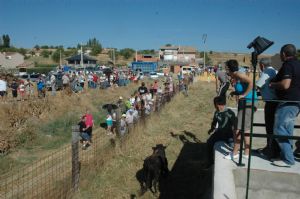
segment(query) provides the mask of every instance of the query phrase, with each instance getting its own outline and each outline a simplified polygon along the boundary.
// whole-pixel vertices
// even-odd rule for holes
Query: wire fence
[[[79,145],[80,139],[78,126],[72,126],[72,140],[71,145],[65,146],[54,152],[46,157],[39,160],[26,167],[20,169],[12,170],[4,175],[0,176],[0,199],[13,199],[52,198],[72,198],[72,194],[79,188],[80,174],[80,170],[86,165],[93,163],[96,165],[100,162],[101,156],[109,151],[108,145],[111,147],[111,143],[104,143],[101,134],[94,133],[92,147],[89,147],[88,150],[80,150]],[[170,101],[178,92],[182,91],[179,85],[174,85],[173,91],[167,91],[163,93],[156,94],[154,104],[153,111],[157,112],[161,111],[164,104]]]

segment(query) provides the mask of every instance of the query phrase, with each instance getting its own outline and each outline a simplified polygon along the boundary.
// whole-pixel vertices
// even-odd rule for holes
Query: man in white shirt
[[[55,96],[56,94],[56,78],[54,74],[52,72],[50,79],[51,88],[52,92],[52,96]]]
[[[266,128],[266,133],[269,134],[273,134],[274,119],[276,108],[278,103],[277,102],[267,101],[270,100],[276,100],[277,98],[275,91],[275,90],[269,87],[270,81],[276,76],[277,72],[271,65],[271,60],[268,58],[262,58],[259,63],[260,68],[262,72],[260,78],[257,80],[256,85],[260,91],[261,93],[262,98],[265,102],[264,113]],[[259,152],[261,152],[270,159],[275,158],[279,155],[280,151],[279,147],[276,141],[270,138],[267,138],[267,146]]]
[[[1,100],[4,101],[7,93],[7,83],[2,76],[1,78],[0,76],[0,92]]]

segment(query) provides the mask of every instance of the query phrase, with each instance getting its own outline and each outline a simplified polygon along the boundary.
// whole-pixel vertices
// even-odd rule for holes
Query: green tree
[[[142,50],[138,51],[138,53],[143,54],[151,54],[151,55],[155,54],[155,50],[153,49],[149,50],[151,49],[145,49],[147,50]]]
[[[207,52],[205,52],[205,63],[207,64],[211,64],[211,60],[209,56],[208,57],[209,53]],[[200,58],[203,58],[204,56],[204,52],[202,52],[204,51],[200,52]]]
[[[57,63],[61,62],[60,61],[60,52],[62,57],[63,56],[64,50],[64,49],[60,47],[60,48],[57,49],[52,55],[52,60]]]
[[[40,50],[40,46],[39,45],[35,45],[34,47],[37,51]]]
[[[49,49],[49,46],[47,45],[43,45],[39,48],[44,49]]]
[[[25,55],[27,52],[28,51],[24,48],[19,48],[18,51],[19,53],[25,56]]]
[[[77,49],[75,48],[71,48],[65,51],[63,52],[65,53],[63,53],[65,57],[69,57],[77,54]]]
[[[2,35],[3,47],[6,48],[10,48],[10,38],[8,34],[4,35]]]
[[[100,52],[101,54],[102,49],[102,47],[101,43],[95,38],[91,38],[93,39],[89,39],[86,45],[87,47],[91,48],[91,55],[95,56],[99,54]]]
[[[126,59],[128,59],[133,56],[133,55],[135,52],[136,51],[130,48],[123,48],[125,49],[121,49],[119,53],[121,55]]]
[[[47,50],[43,50],[41,53],[41,57],[42,56],[45,58],[49,58],[49,57],[51,53],[51,52]]]

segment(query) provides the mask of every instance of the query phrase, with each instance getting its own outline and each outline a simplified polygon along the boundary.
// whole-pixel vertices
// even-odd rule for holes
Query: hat
[[[126,117],[126,114],[122,114],[122,117]]]

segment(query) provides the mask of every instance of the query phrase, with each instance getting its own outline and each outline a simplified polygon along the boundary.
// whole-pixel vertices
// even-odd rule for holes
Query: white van
[[[182,66],[183,75],[184,74],[188,74],[192,73],[192,72],[194,69],[194,67],[192,66]]]

